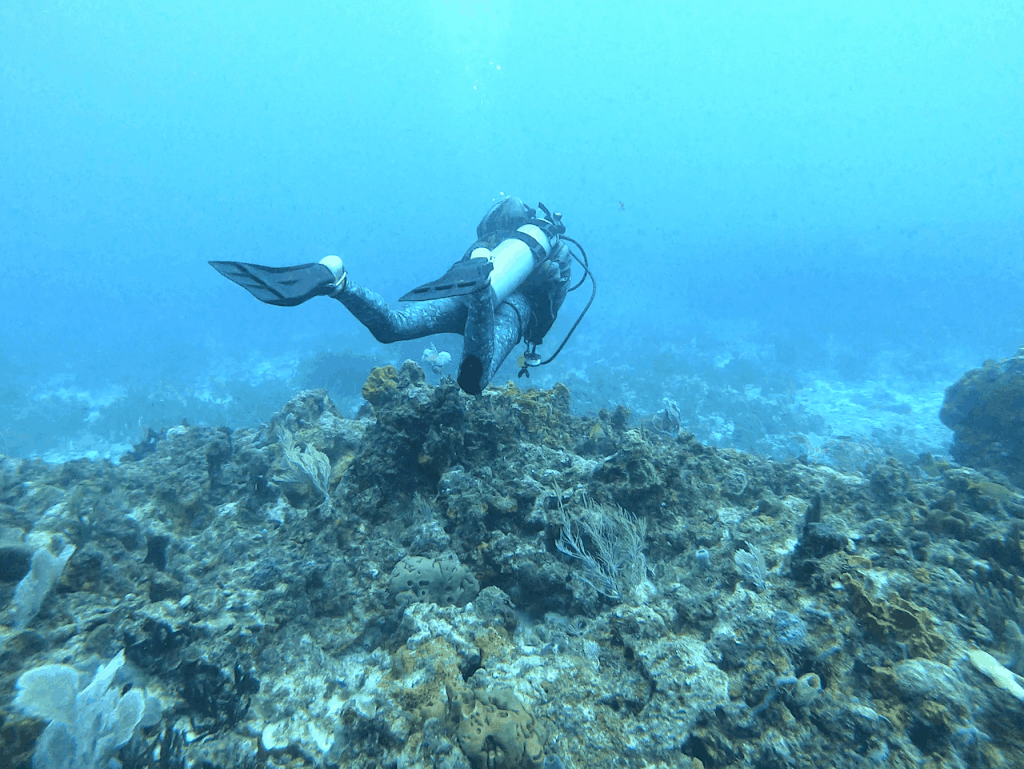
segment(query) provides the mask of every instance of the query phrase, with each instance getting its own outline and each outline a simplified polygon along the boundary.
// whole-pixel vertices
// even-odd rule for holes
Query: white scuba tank
[[[478,247],[471,252],[470,259],[483,258],[490,260],[493,266],[490,276],[490,284],[496,295],[496,303],[500,303],[515,291],[532,272],[536,265],[533,253],[527,244],[515,238],[510,238],[503,241],[493,249]],[[528,223],[516,229],[539,243],[546,256],[550,256],[552,245],[550,238],[540,227]]]

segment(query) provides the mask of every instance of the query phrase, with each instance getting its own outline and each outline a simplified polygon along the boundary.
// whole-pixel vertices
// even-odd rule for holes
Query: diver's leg
[[[373,335],[379,342],[386,343],[419,338],[438,333],[461,333],[466,324],[467,311],[464,303],[456,298],[445,298],[412,303],[400,310],[394,310],[376,293],[356,284],[349,278],[345,287],[333,296],[347,308]]]
[[[378,341],[385,343],[418,338],[437,333],[462,333],[466,323],[467,310],[464,301],[452,297],[413,303],[396,312],[377,294],[356,284],[350,280],[340,257],[332,255],[324,258],[320,262],[280,268],[237,262],[211,261],[211,265],[223,275],[242,286],[263,302],[280,306],[297,306],[317,296],[331,296],[344,304],[360,322],[368,328]]]
[[[493,291],[488,288],[470,297],[464,335],[465,341],[459,369],[458,382],[461,388],[469,394],[478,395],[489,382],[514,347],[520,340],[529,316],[529,306],[522,294],[514,293],[495,309]]]

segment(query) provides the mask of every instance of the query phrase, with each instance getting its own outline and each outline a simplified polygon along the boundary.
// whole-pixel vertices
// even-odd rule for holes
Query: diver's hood
[[[536,210],[528,206],[516,197],[508,197],[493,205],[483,217],[477,228],[477,239],[483,239],[498,232],[512,232],[536,216]]]

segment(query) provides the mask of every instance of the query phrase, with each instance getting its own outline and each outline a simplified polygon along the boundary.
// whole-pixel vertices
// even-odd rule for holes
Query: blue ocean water
[[[34,2],[7,0],[0,7],[0,396],[0,449],[16,455],[115,456],[144,430],[181,421],[241,426],[267,419],[298,386],[331,385],[312,363],[324,352],[352,376],[331,395],[354,409],[360,382],[374,364],[419,357],[424,343],[384,349],[336,303],[321,299],[291,310],[264,306],[210,269],[209,258],[286,265],[342,254],[351,275],[391,300],[441,273],[470,244],[477,221],[494,201],[511,194],[562,211],[569,233],[585,244],[599,285],[598,299],[565,352],[533,381],[568,380],[581,408],[627,402],[639,414],[690,399],[674,377],[687,375],[755,397],[768,388],[787,392],[788,407],[818,413],[814,440],[879,425],[894,414],[927,435],[909,448],[943,449],[936,412],[943,388],[969,367],[1013,353],[1024,339],[1019,299],[1024,275],[1024,16],[1013,2],[718,3],[486,2]],[[729,443],[729,406],[718,406],[721,431],[694,415],[689,426],[705,441]],[[586,299],[572,294],[545,346],[552,351]],[[868,410],[862,425],[850,420],[858,402]],[[437,346],[457,351],[458,339],[440,339]],[[852,403],[847,413],[821,406]]]
[[[991,367],[953,393],[959,444],[938,418],[946,388],[987,359],[1007,358],[1024,345],[1024,12],[1019,2],[602,2],[359,0],[352,2],[4,0],[0,4],[0,733],[0,766],[156,766],[526,766],[538,768],[626,766],[1019,766],[1024,675],[1021,422],[1009,407],[1024,357]],[[210,268],[209,259],[289,266],[341,254],[352,280],[394,301],[463,256],[482,214],[511,194],[562,213],[568,234],[586,246],[598,297],[561,355],[524,379],[511,357],[483,399],[438,384],[463,342],[451,334],[383,346],[337,302],[320,298],[289,310],[263,304]],[[540,352],[551,356],[587,302],[588,284],[570,295]]]

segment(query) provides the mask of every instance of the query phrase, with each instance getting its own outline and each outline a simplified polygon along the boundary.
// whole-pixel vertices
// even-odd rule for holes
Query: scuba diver
[[[340,256],[328,256],[316,263],[277,268],[239,262],[211,261],[213,267],[267,304],[292,307],[320,295],[337,299],[382,343],[414,339],[440,333],[459,333],[465,338],[457,379],[462,391],[478,396],[516,345],[524,340],[528,349],[519,358],[519,376],[529,376],[529,368],[549,363],[562,349],[594,300],[597,288],[581,244],[566,235],[560,216],[539,203],[543,216],[513,196],[494,204],[477,226],[477,240],[441,278],[407,292],[399,301],[415,303],[395,311],[378,295],[350,279]],[[568,292],[579,288],[588,276],[593,284],[590,300],[556,351],[544,361],[535,350],[550,329]],[[584,270],[584,277],[570,289],[571,259],[575,259]],[[569,242],[579,247],[582,259],[569,248]]]

